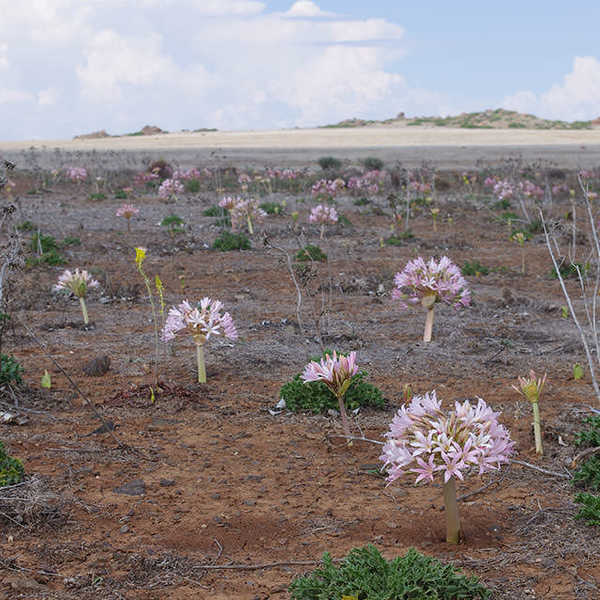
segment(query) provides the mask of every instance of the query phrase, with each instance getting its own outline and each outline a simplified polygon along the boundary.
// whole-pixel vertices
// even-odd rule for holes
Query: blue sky
[[[600,1],[542,2],[535,0],[492,2],[321,0],[71,0],[28,0],[22,3],[0,0],[0,27],[0,139],[63,138],[103,128],[112,133],[132,132],[149,123],[171,130],[216,127],[220,129],[262,129],[326,124],[351,117],[387,118],[402,110],[408,115],[451,114],[500,106],[566,120],[600,117]]]

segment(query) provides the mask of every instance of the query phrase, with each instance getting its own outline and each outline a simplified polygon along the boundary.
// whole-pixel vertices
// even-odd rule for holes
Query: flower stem
[[[542,439],[541,432],[541,426],[539,406],[539,402],[533,402],[532,405],[534,417],[534,434],[535,438],[536,454],[543,455]]]
[[[248,215],[247,218],[247,223],[250,236],[251,235],[253,235],[253,228],[252,221],[250,215]]]
[[[338,395],[337,397],[343,428],[345,436],[351,436],[349,423],[345,407],[344,399],[344,395]],[[351,443],[348,444],[351,445]]]
[[[324,238],[325,228],[325,224],[323,223],[321,224],[320,233],[320,239],[322,239]]]
[[[522,274],[524,274],[526,273],[525,254],[524,246],[522,246],[521,249],[521,256],[522,260],[521,269]]]
[[[432,333],[434,318],[434,306],[433,306],[427,310],[427,314],[426,319],[423,341],[427,343],[431,341],[432,337]]]
[[[198,379],[198,383],[206,383],[206,372],[205,367],[204,348],[204,344],[196,344],[197,356]]]
[[[451,477],[444,485],[444,498],[446,517],[446,523],[447,527],[446,532],[446,543],[458,544],[461,538],[460,523],[456,493],[456,485],[454,477]]]
[[[130,218],[127,218],[127,232],[130,233]]]
[[[87,308],[84,297],[80,297],[79,300],[80,300],[80,304],[83,316],[83,320],[85,325],[88,325],[89,321],[88,315]]]

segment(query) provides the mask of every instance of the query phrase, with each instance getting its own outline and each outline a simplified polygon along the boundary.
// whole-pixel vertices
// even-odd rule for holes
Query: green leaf
[[[41,378],[41,387],[46,389],[50,389],[51,387],[51,377],[50,373],[46,370],[45,369],[44,374]]]
[[[576,364],[573,367],[573,376],[575,380],[579,380],[583,378],[584,374],[584,370],[582,366],[578,363],[574,363]]]

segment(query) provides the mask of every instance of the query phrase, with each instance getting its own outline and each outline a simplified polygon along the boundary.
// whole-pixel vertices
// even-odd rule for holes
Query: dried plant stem
[[[434,306],[433,306],[427,310],[427,313],[424,333],[423,338],[423,342],[427,343],[431,342],[434,319]]]
[[[83,320],[85,325],[88,325],[89,321],[87,308],[84,297],[80,297],[79,299],[82,312],[83,316]]]
[[[525,252],[525,250],[524,245],[521,245],[521,273],[524,274],[526,273]]]
[[[127,231],[129,234],[131,230],[130,229],[130,219],[129,217],[126,219],[127,223]]]
[[[326,224],[322,223],[320,229],[320,239],[322,240],[324,237],[325,229],[325,225]]]
[[[250,236],[251,234],[252,236],[254,232],[252,222],[250,215],[248,215],[247,218],[247,224]]]
[[[197,363],[198,375],[198,383],[206,383],[206,371],[205,367],[204,346],[203,344],[197,343],[196,346]]]
[[[444,485],[444,492],[443,490],[446,515],[446,523],[447,527],[446,532],[446,539],[447,543],[458,544],[461,538],[460,521],[456,492],[456,483],[454,477],[451,477]]]
[[[345,395],[341,394],[337,396],[338,402],[342,423],[343,428],[345,436],[349,438],[351,437],[350,428],[344,402],[344,396]],[[351,445],[351,440],[349,439],[348,445]]]
[[[534,417],[534,434],[535,438],[536,454],[543,455],[542,439],[541,432],[541,424],[540,419],[539,402],[532,402],[533,413]]]

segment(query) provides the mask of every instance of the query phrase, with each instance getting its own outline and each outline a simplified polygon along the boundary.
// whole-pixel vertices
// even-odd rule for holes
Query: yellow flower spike
[[[135,250],[136,250],[136,254],[135,261],[138,268],[141,267],[142,264],[146,256],[147,250],[146,248],[140,247],[136,247]]]

